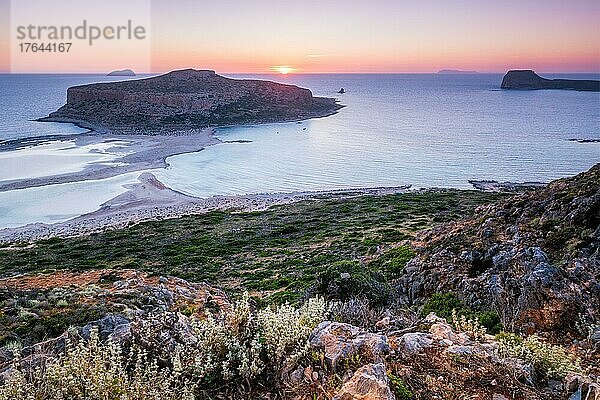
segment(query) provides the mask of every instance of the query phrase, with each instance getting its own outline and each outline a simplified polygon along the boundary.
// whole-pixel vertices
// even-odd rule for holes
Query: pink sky
[[[530,68],[542,72],[600,72],[600,2],[596,0],[555,1],[507,0],[450,1],[346,0],[306,0],[293,2],[284,0],[206,1],[178,0],[149,0],[151,4],[151,71],[137,72],[161,72],[184,67],[208,68],[223,72],[270,72],[274,66],[288,66],[299,72],[434,72],[440,69],[463,69],[484,72],[501,72],[516,68]],[[9,31],[8,0],[0,0],[0,70],[7,71],[9,67],[9,40],[15,32]],[[98,60],[107,60],[116,68],[126,67],[109,48],[97,53]],[[70,72],[101,72],[75,58],[69,62]],[[59,63],[43,62],[35,66],[33,72],[61,72]]]

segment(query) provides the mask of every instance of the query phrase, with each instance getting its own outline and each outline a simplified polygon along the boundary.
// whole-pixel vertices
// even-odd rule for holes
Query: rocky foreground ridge
[[[330,115],[342,107],[332,98],[313,97],[311,91],[300,87],[261,80],[243,80],[226,78],[208,70],[185,69],[150,78],[108,83],[99,83],[72,87],[67,90],[67,104],[39,121],[70,122],[99,132],[149,134],[183,132],[214,126],[289,121]]]
[[[504,76],[501,84],[501,88],[506,89],[562,89],[584,91],[600,91],[600,81],[596,80],[580,80],[558,79],[547,79],[541,77],[531,70],[511,70]]]
[[[476,309],[492,309],[498,312],[505,327],[523,332],[546,332],[561,336],[566,334],[576,336],[586,321],[599,321],[600,315],[600,163],[588,171],[571,178],[554,181],[545,188],[528,192],[479,208],[475,216],[469,219],[440,226],[422,233],[414,246],[418,255],[409,262],[397,285],[408,302],[422,303],[436,292],[456,292],[470,306]]]
[[[0,283],[3,290],[23,291],[23,301],[32,302],[32,294],[41,302],[63,301],[58,307],[70,307],[77,302],[91,307],[101,305],[107,308],[107,314],[96,320],[70,328],[59,336],[21,347],[11,345],[0,348],[0,399],[75,399],[102,398],[145,399],[262,398],[359,400],[432,399],[462,398],[503,400],[510,399],[599,399],[600,393],[596,365],[588,359],[582,366],[576,355],[591,351],[593,361],[600,345],[600,338],[586,340],[571,350],[546,344],[534,336],[524,340],[512,334],[488,335],[476,322],[456,319],[451,322],[432,313],[420,318],[414,313],[391,309],[369,312],[360,301],[326,303],[315,297],[301,307],[280,306],[275,309],[257,310],[254,302],[247,297],[233,302],[221,291],[204,284],[194,284],[175,277],[154,277],[132,270],[103,270],[79,274],[65,273],[6,279]],[[353,325],[342,321],[372,312],[373,323]]]

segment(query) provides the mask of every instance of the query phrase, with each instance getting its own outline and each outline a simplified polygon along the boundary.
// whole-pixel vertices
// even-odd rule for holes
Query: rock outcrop
[[[336,400],[354,400],[358,399],[373,400],[394,400],[396,399],[389,386],[389,380],[386,374],[385,364],[381,363],[376,364],[368,364],[358,369],[354,374],[350,380],[345,383],[333,399]]]
[[[327,364],[334,370],[342,361],[347,360],[359,354],[370,359],[375,362],[380,362],[389,351],[389,347],[384,336],[373,333],[369,333],[357,327],[344,323],[325,321],[318,326],[309,338],[309,343],[312,349],[324,352],[324,358]]]
[[[546,79],[541,77],[531,70],[512,70],[507,72],[502,81],[501,88],[506,89],[564,89],[582,91],[600,91],[600,81],[596,80],[586,80],[552,79]]]
[[[400,292],[409,303],[421,303],[435,292],[455,292],[473,309],[497,310],[506,329],[530,333],[538,332],[571,333],[578,337],[577,326],[590,321],[600,321],[600,220],[600,163],[588,171],[572,178],[556,180],[542,189],[527,192],[490,205],[481,206],[473,217],[466,220],[439,226],[421,234],[415,244],[417,256],[408,263],[404,273],[397,283]]]
[[[67,104],[39,121],[68,122],[100,132],[108,132],[124,134],[167,134],[179,132],[187,132],[212,126],[290,121],[331,115],[342,107],[332,98],[313,97],[311,91],[300,87],[261,80],[244,80],[232,79],[217,75],[214,71],[186,69],[144,79],[92,84],[72,87],[67,90]]]

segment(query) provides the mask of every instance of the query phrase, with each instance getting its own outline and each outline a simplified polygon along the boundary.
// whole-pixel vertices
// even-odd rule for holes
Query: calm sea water
[[[600,161],[600,143],[575,143],[568,139],[600,139],[600,94],[569,91],[506,91],[498,89],[502,76],[495,74],[460,75],[411,74],[377,75],[314,75],[262,76],[258,77],[310,88],[317,95],[337,97],[346,107],[334,116],[302,122],[229,128],[218,130],[218,136],[226,141],[247,140],[251,143],[224,143],[199,152],[169,157],[170,168],[153,172],[170,187],[196,196],[412,184],[416,187],[448,187],[469,188],[468,179],[488,179],[518,181],[545,181],[581,172]],[[81,133],[81,129],[66,124],[38,123],[29,120],[43,116],[64,104],[66,88],[78,84],[126,79],[89,75],[0,75],[0,103],[4,112],[0,115],[0,140],[54,134]],[[96,208],[111,194],[122,191],[122,185],[133,180],[135,175],[120,178],[19,191],[0,195],[0,226],[12,226],[35,221],[49,222],[63,220]],[[53,213],[51,203],[60,202],[67,191],[74,211],[70,213],[63,207]],[[566,78],[599,79],[593,75],[559,75]],[[341,87],[346,89],[345,95],[336,94]],[[69,157],[62,157],[60,162],[70,163]]]

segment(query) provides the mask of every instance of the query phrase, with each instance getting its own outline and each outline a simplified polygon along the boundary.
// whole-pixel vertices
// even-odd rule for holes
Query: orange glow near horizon
[[[204,2],[189,0],[150,0],[151,6],[150,61],[146,70],[135,70],[139,73],[159,73],[183,68],[212,69],[219,73],[245,73],[250,74],[273,73],[284,75],[295,73],[431,73],[443,69],[474,70],[480,72],[503,73],[510,69],[532,69],[542,73],[581,72],[600,73],[600,3],[596,0],[547,0],[543,2],[532,0],[508,0],[501,2],[493,0],[457,0],[451,4],[441,0],[426,2],[378,0],[372,3],[356,0],[305,0],[301,2],[282,0],[250,0],[243,2]],[[99,45],[91,58],[79,59],[74,55],[67,61],[54,59],[26,64],[31,72],[99,72],[134,67],[125,63],[125,54]],[[10,64],[7,39],[0,28],[0,72]],[[0,11],[7,11],[6,5],[10,0],[0,0]],[[76,20],[81,20],[82,15],[70,15]],[[76,12],[71,10],[60,10],[66,14]]]
[[[289,66],[283,65],[279,65],[281,66],[275,66],[271,67],[271,70],[278,73],[285,75],[289,74],[290,73],[295,72],[298,70]]]

